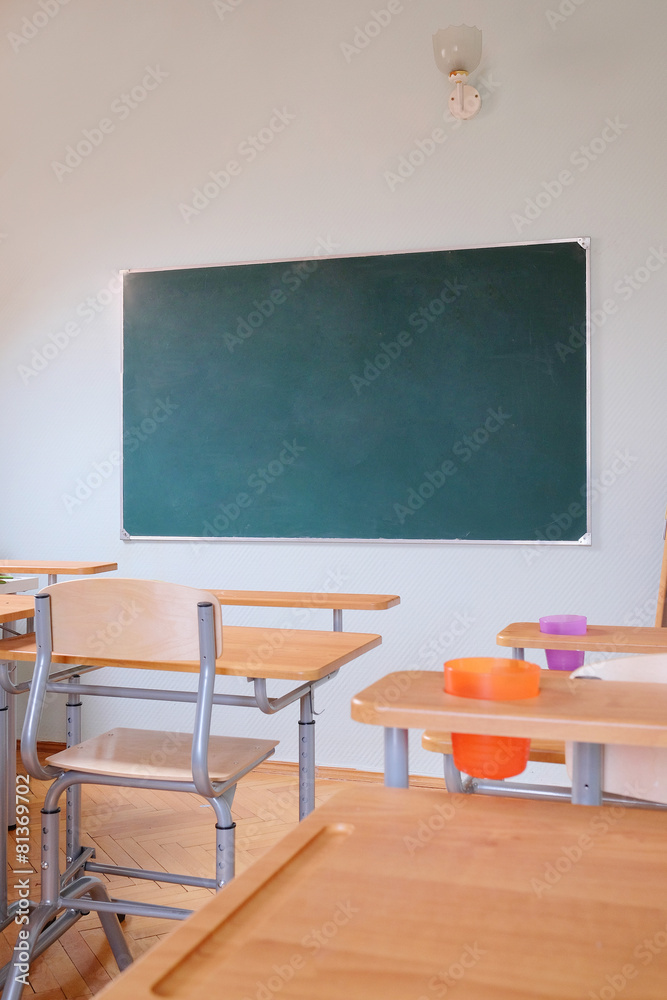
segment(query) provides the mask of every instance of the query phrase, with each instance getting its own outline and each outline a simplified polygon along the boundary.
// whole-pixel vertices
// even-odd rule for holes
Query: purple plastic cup
[[[555,615],[539,618],[540,629],[542,633],[562,635],[585,635],[587,628],[587,620],[586,616],[570,615]],[[582,666],[584,661],[584,651],[573,650],[545,649],[548,668],[552,670],[572,671]]]

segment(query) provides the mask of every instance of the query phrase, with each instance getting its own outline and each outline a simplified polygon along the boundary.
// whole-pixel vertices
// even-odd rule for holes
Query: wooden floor
[[[211,808],[198,797],[177,793],[83,786],[82,843],[95,846],[97,859],[146,869],[214,876],[214,816]],[[23,997],[32,1000],[75,1000],[92,996],[119,973],[95,914],[86,915],[34,962]],[[268,764],[246,776],[238,785],[233,810],[236,825],[236,869],[238,875],[298,823],[298,776],[279,772]],[[196,910],[213,891],[117,877],[107,879],[111,893],[122,898],[164,903]],[[123,925],[133,956],[139,956],[175,927],[172,921],[127,916]],[[31,778],[30,813],[31,841],[29,857],[35,870],[39,872],[39,811],[45,786]],[[0,936],[0,966],[9,960],[18,928],[13,922]],[[316,800],[319,805],[346,784],[338,781],[317,780]],[[15,853],[15,834],[10,833],[8,848],[10,899],[16,898]],[[30,876],[31,898],[38,899],[39,876]]]

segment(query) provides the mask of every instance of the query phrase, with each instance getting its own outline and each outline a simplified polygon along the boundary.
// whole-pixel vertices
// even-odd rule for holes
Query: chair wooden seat
[[[117,777],[143,777],[171,781],[192,781],[191,757],[192,745],[192,734],[163,731],[148,731],[126,728],[115,728],[48,757],[48,762],[62,770],[75,770],[93,774],[97,773]],[[230,780],[235,774],[244,773],[260,763],[273,752],[279,742],[238,737],[210,736],[208,744],[208,761],[209,775],[212,780],[221,782]]]
[[[530,749],[529,760],[535,762],[565,764],[565,744],[561,741],[542,739],[532,739]],[[425,731],[422,737],[422,747],[427,750],[444,754],[452,754],[451,734],[432,731]]]

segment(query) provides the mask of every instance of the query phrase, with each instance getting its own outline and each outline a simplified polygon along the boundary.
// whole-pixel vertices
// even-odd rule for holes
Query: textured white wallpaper
[[[205,587],[396,592],[403,603],[386,613],[345,615],[347,629],[383,633],[383,646],[346,668],[318,694],[318,760],[324,764],[380,770],[382,732],[349,721],[349,701],[354,692],[390,670],[439,666],[449,656],[493,653],[496,633],[507,623],[551,613],[585,613],[593,623],[653,624],[667,484],[663,435],[665,422],[667,232],[664,50],[667,16],[661,0],[644,0],[632,7],[632,32],[623,0],[537,3],[533,0],[378,0],[227,0],[5,0],[0,7],[0,82],[4,96],[0,137],[0,400],[13,436],[5,439],[0,548],[6,557],[118,560],[121,574],[174,580]],[[215,543],[120,542],[119,535],[120,304],[117,275],[120,269],[388,250],[395,251],[590,235],[593,325],[591,338],[593,537],[591,548],[428,544]],[[476,120],[455,126],[445,110],[450,88],[433,63],[431,34],[463,20],[484,31],[483,63],[473,79],[483,95],[483,108]],[[277,759],[296,760],[296,708],[268,720],[255,712],[228,710],[221,729],[280,737]],[[184,728],[183,710],[140,704],[126,707],[126,723]],[[227,622],[302,625],[291,611],[230,609]],[[88,732],[107,727],[117,706],[91,701],[84,712]],[[436,130],[439,141],[412,171],[398,169]],[[415,748],[413,771],[439,773],[440,761]],[[61,719],[52,712],[44,736],[60,737]],[[308,627],[330,627],[329,614],[313,611]],[[246,691],[240,679],[227,689]]]

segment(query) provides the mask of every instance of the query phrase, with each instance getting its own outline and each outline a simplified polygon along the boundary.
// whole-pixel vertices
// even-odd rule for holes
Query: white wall
[[[621,0],[563,0],[560,7],[530,0],[393,0],[393,19],[366,47],[346,56],[342,48],[385,2],[349,0],[231,0],[228,4],[197,0],[72,0],[63,6],[39,0],[5,0],[0,9],[3,107],[0,154],[0,388],[5,418],[17,435],[6,439],[0,546],[5,557],[118,560],[120,573],[217,587],[397,592],[402,606],[379,615],[348,613],[346,628],[383,633],[384,646],[346,668],[318,699],[320,763],[380,770],[380,732],[349,721],[349,697],[373,679],[395,669],[437,667],[449,655],[493,654],[495,633],[506,623],[558,612],[587,613],[591,622],[652,624],[659,571],[663,512],[667,495],[664,308],[667,268],[662,265],[634,290],[625,282],[667,238],[663,64],[667,16],[660,0],[645,0],[629,9]],[[307,256],[328,241],[335,252],[394,251],[580,236],[592,238],[592,307],[611,312],[592,332],[593,506],[593,547],[378,544],[219,543],[193,549],[189,543],[119,541],[119,474],[117,469],[81,504],[66,503],[78,484],[119,449],[120,297],[104,292],[118,269]],[[456,129],[445,111],[449,87],[432,62],[431,34],[461,20],[484,29],[484,61],[475,79],[485,95],[480,117]],[[269,123],[274,108],[285,109],[294,119],[211,204],[186,223],[179,208],[208,177],[238,155],[240,142]],[[270,719],[230,709],[226,730],[273,733],[282,740],[278,758],[296,760],[295,711]],[[385,174],[438,126],[448,137],[411,177],[391,190]],[[105,117],[108,131],[95,149],[68,173],[53,165]],[[526,204],[567,168],[573,180],[532,222],[520,223]],[[135,706],[127,721],[176,728],[185,726],[181,711]],[[227,622],[299,625],[292,612],[229,610]],[[160,81],[141,104],[122,113],[118,100],[143,80],[149,66]],[[609,119],[618,125],[613,141],[583,170],[579,149],[601,136]],[[86,709],[89,728],[105,727],[110,707],[99,701]],[[422,774],[440,768],[432,754],[419,753],[413,767]],[[310,627],[330,627],[328,614],[313,612]],[[52,719],[47,733],[57,739],[61,721]],[[425,646],[433,640],[440,650],[431,658]],[[99,313],[84,304],[92,296]]]

